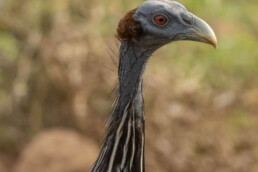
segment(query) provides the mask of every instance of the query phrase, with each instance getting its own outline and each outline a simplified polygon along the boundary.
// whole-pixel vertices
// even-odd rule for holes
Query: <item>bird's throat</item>
[[[100,154],[92,169],[92,172],[99,171],[97,172],[129,171],[144,172],[144,105],[142,91],[142,76],[147,62],[153,51],[147,50],[135,44],[122,41],[120,46],[119,65],[118,71],[119,83],[118,97],[117,100],[116,105],[108,123],[105,141],[102,146],[102,149]]]
[[[126,103],[134,98],[139,92],[137,91],[142,80],[142,76],[149,58],[151,56],[152,52],[143,48],[139,47],[139,45],[133,43],[123,42],[122,41],[120,49],[119,64],[118,72],[119,82],[119,97],[124,101],[120,101],[121,105],[126,106],[122,103]]]

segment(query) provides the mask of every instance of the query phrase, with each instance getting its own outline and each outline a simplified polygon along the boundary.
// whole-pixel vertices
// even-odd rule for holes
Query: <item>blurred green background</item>
[[[105,125],[112,110],[111,104],[115,96],[112,92],[117,82],[117,59],[119,43],[114,36],[119,19],[124,15],[126,11],[139,5],[144,1],[121,0],[0,0],[0,172],[81,172],[88,171],[98,153],[105,131]],[[193,13],[209,23],[217,35],[219,49],[215,50],[210,46],[194,42],[178,42],[167,45],[156,52],[149,62],[144,77],[144,88],[146,119],[146,172],[258,172],[258,15],[258,0],[213,0],[180,0],[184,5]]]

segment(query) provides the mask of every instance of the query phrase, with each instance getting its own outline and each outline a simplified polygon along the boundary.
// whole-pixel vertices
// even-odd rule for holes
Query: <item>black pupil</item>
[[[163,22],[164,20],[161,16],[159,19],[160,22]]]

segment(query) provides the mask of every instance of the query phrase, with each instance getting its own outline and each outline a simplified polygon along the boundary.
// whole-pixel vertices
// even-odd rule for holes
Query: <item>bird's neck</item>
[[[142,91],[142,76],[147,62],[153,51],[147,49],[141,48],[140,44],[123,42],[122,42],[120,48],[118,75],[119,79],[119,91],[116,105],[109,121],[105,140],[103,144],[101,152],[91,171],[94,172],[100,172],[127,171],[144,172],[144,105]]]
[[[117,104],[123,109],[129,101],[135,99],[133,98],[138,97],[140,96],[136,94],[141,94],[141,92],[142,76],[147,62],[152,53],[150,50],[142,48],[139,44],[135,43],[132,43],[122,42],[120,47],[119,66],[118,70],[119,84],[119,96],[120,100]]]

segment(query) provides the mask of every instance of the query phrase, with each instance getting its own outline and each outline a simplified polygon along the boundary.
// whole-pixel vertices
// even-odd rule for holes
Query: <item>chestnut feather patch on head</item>
[[[128,41],[138,40],[143,34],[143,30],[141,26],[140,22],[134,20],[133,15],[135,13],[136,9],[134,9],[129,11],[128,11],[125,16],[121,19],[118,25],[117,32],[117,36],[119,40],[123,40]]]

